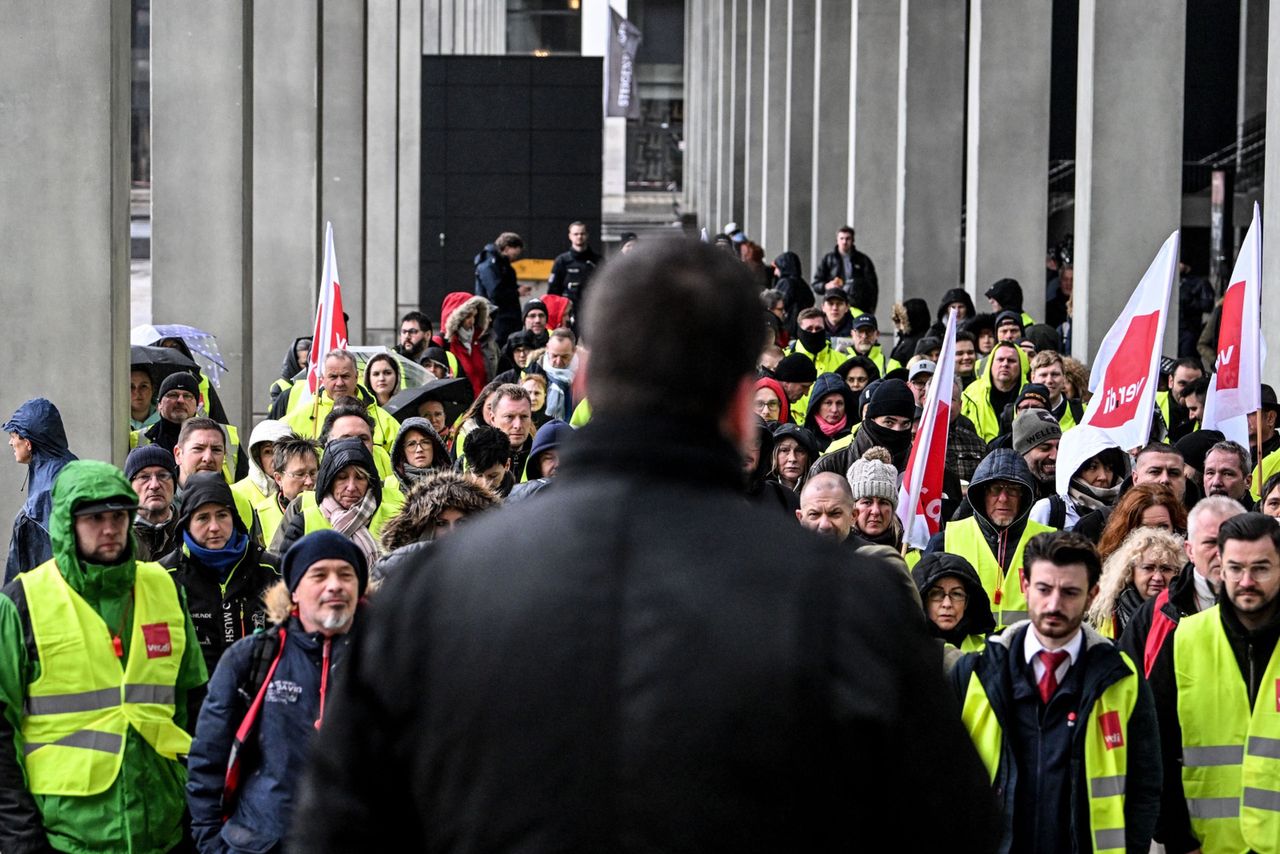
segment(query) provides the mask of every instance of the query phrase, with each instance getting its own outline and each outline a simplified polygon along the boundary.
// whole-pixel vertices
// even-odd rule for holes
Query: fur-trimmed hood
[[[444,509],[453,508],[469,516],[489,509],[500,504],[500,499],[474,475],[445,470],[434,473],[413,486],[406,496],[405,503],[400,512],[383,526],[381,537],[383,549],[388,552],[420,540],[428,533],[436,518]]]
[[[441,323],[446,341],[452,340],[468,319],[475,318],[475,329],[483,331],[488,325],[490,310],[489,301],[483,296],[468,294],[464,292],[454,292],[447,295],[442,303]]]

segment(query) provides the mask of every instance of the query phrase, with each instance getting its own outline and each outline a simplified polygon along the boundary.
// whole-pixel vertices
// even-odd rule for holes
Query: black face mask
[[[894,430],[881,425],[870,418],[865,418],[859,431],[866,432],[876,445],[883,447],[889,451],[895,466],[901,471],[905,466],[911,447],[914,436],[913,430]]]
[[[813,331],[799,330],[798,337],[800,342],[808,352],[815,355],[825,349],[827,338],[825,331]]]

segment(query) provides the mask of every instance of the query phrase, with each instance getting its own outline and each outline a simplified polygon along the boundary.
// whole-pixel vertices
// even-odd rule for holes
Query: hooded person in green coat
[[[22,729],[36,713],[28,705],[42,672],[42,649],[52,656],[58,651],[34,630],[32,593],[43,568],[24,573],[0,591],[0,740],[9,739],[11,749],[0,749],[0,850],[7,852],[167,852],[184,841],[185,770],[179,760],[164,757],[132,724],[125,731],[119,769],[104,790],[88,795],[33,794],[31,766],[41,750],[86,746],[66,739],[48,744],[28,743]],[[178,655],[173,695],[173,723],[184,730],[195,721],[187,702],[207,680],[206,670],[181,590],[163,586],[173,582],[156,564],[137,564],[131,522],[138,499],[118,467],[98,461],[75,461],[64,466],[54,483],[50,527],[54,567],[76,595],[70,601],[85,615],[84,605],[101,619],[103,629],[112,636],[123,673],[148,673],[146,660]],[[107,702],[98,719],[76,734],[104,735],[94,729],[108,729],[114,704]],[[145,637],[146,656],[130,657],[137,640]],[[162,644],[149,632],[158,626],[167,633]],[[100,746],[79,755],[117,751]],[[134,614],[144,615],[138,633],[134,631]],[[154,624],[157,614],[171,617],[167,623]],[[56,717],[52,708],[39,716],[45,720]],[[132,699],[125,689],[124,703],[149,702]],[[103,650],[86,645],[99,660]]]

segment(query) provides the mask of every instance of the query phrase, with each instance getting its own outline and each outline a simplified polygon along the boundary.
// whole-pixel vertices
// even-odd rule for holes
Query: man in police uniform
[[[1156,699],[1164,761],[1164,791],[1156,837],[1170,854],[1192,851],[1274,851],[1280,838],[1280,656],[1276,653],[1280,630],[1280,526],[1272,517],[1250,512],[1222,521],[1217,538],[1221,557],[1222,588],[1216,605],[1181,620],[1173,638],[1173,667],[1153,669],[1150,682]]]
[[[576,304],[580,304],[584,294],[586,285],[592,274],[603,259],[588,245],[589,231],[585,223],[577,220],[569,225],[568,235],[571,248],[555,258],[548,282],[548,294],[567,297]]]
[[[966,654],[952,670],[953,685],[963,702],[962,718],[988,770],[992,786],[1005,811],[1005,836],[998,850],[1027,851],[1049,854],[1083,851],[1147,851],[1159,806],[1159,742],[1150,692],[1132,661],[1082,619],[1098,591],[1101,564],[1092,543],[1074,532],[1053,532],[1038,535],[1028,543],[1020,576],[1030,618],[988,639],[984,652]]]
[[[53,559],[19,577],[0,592],[0,736],[9,743],[0,753],[0,849],[6,852],[46,850],[167,852],[184,840],[185,772],[179,760],[190,747],[188,694],[206,682],[206,671],[182,595],[167,572],[154,563],[137,562],[129,525],[138,500],[120,470],[102,461],[76,461],[63,468],[54,484],[51,524]]]

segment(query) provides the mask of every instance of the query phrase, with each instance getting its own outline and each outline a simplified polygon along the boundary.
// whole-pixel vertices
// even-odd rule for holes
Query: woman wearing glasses
[[[1109,638],[1119,638],[1132,616],[1145,601],[1157,595],[1174,580],[1186,561],[1183,537],[1162,527],[1138,527],[1129,534],[1105,562],[1099,584],[1099,592],[1086,615],[1089,622]]]
[[[987,595],[973,566],[964,557],[943,552],[934,552],[923,556],[912,570],[912,577],[920,594],[931,634],[964,652],[983,650],[986,636],[995,630],[996,625]]]
[[[402,492],[407,493],[413,485],[437,469],[451,467],[452,461],[444,443],[427,419],[418,417],[406,418],[401,426],[392,450],[391,460],[394,477],[398,480]]]

